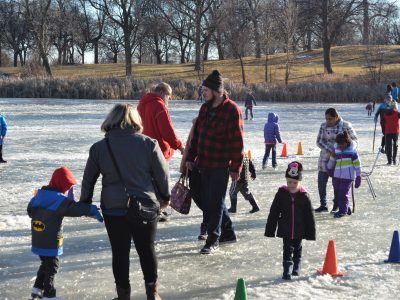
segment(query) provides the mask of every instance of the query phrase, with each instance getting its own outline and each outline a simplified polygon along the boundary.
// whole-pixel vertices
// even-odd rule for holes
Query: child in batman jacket
[[[28,205],[27,210],[28,214],[31,219],[32,248],[31,249],[33,253],[39,255],[41,262],[31,294],[32,299],[61,299],[56,296],[56,290],[54,286],[55,275],[59,267],[59,261],[58,257],[63,253],[63,242],[62,221],[65,216],[77,217],[84,216],[94,216],[100,222],[104,221],[96,206],[80,202],[75,202],[72,198],[71,188],[77,183],[71,171],[66,167],[61,167],[55,170],[48,185],[39,189]]]

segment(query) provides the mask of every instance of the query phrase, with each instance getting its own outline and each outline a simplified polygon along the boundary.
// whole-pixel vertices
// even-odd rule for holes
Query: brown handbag
[[[182,174],[178,181],[174,186],[171,191],[170,205],[173,209],[182,214],[188,214],[190,210],[192,199],[188,185],[188,177]]]

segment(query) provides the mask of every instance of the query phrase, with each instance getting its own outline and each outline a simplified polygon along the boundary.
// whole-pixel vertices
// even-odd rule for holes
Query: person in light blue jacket
[[[394,101],[398,102],[399,98],[399,89],[394,81],[391,85],[392,87],[391,95]]]
[[[4,163],[8,162],[4,160],[3,157],[3,147],[4,139],[7,133],[7,124],[6,119],[3,114],[0,113],[0,163]]]
[[[276,152],[276,146],[277,140],[279,143],[283,143],[280,136],[280,129],[278,123],[280,117],[276,114],[271,111],[268,115],[268,120],[264,127],[264,134],[265,152],[262,164],[262,168],[265,169],[266,167],[271,150],[272,150],[272,167],[275,168],[277,167]]]

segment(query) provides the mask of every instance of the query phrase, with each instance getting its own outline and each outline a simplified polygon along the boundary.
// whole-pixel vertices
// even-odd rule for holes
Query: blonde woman
[[[161,299],[158,292],[157,260],[154,247],[154,242],[157,226],[157,221],[159,210],[168,206],[170,194],[168,165],[156,141],[142,134],[142,126],[140,117],[136,109],[131,104],[117,104],[110,112],[101,126],[101,130],[105,133],[105,138],[97,142],[90,148],[89,155],[83,177],[80,202],[92,203],[94,186],[100,174],[102,175],[101,207],[112,250],[112,266],[115,280],[118,299],[130,299],[131,288],[129,278],[129,256],[132,239],[138,253],[145,282],[147,299]],[[130,202],[128,206],[128,194]]]

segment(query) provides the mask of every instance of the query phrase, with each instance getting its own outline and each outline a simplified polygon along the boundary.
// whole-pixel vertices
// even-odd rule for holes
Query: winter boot
[[[118,297],[113,299],[114,300],[130,300],[131,290],[131,288],[130,287],[126,288],[121,288],[123,287],[116,286],[116,289]]]
[[[4,160],[2,155],[2,151],[3,145],[0,145],[0,163],[6,163],[8,162]]]
[[[301,268],[301,260],[299,259],[295,259],[294,257],[293,261],[293,265],[292,276],[299,276],[299,275]]]
[[[33,287],[31,291],[31,299],[33,300],[42,299],[43,295],[43,290],[35,287]]]
[[[236,213],[237,207],[237,198],[232,198],[232,196],[230,200],[231,202],[231,206],[228,210],[229,213]]]
[[[158,292],[159,292],[159,284],[157,280],[156,282],[146,283],[145,282],[146,290],[147,300],[161,300],[161,298]]]
[[[207,224],[205,223],[201,223],[200,229],[200,233],[198,237],[198,240],[206,240],[207,238]]]
[[[283,264],[283,270],[284,268],[282,279],[287,280],[291,280],[292,278],[292,272],[293,262],[291,261],[284,261]]]
[[[259,211],[260,209],[258,205],[256,200],[252,194],[250,192],[250,196],[249,201],[252,207],[252,209],[248,212],[250,213],[254,213]]]

